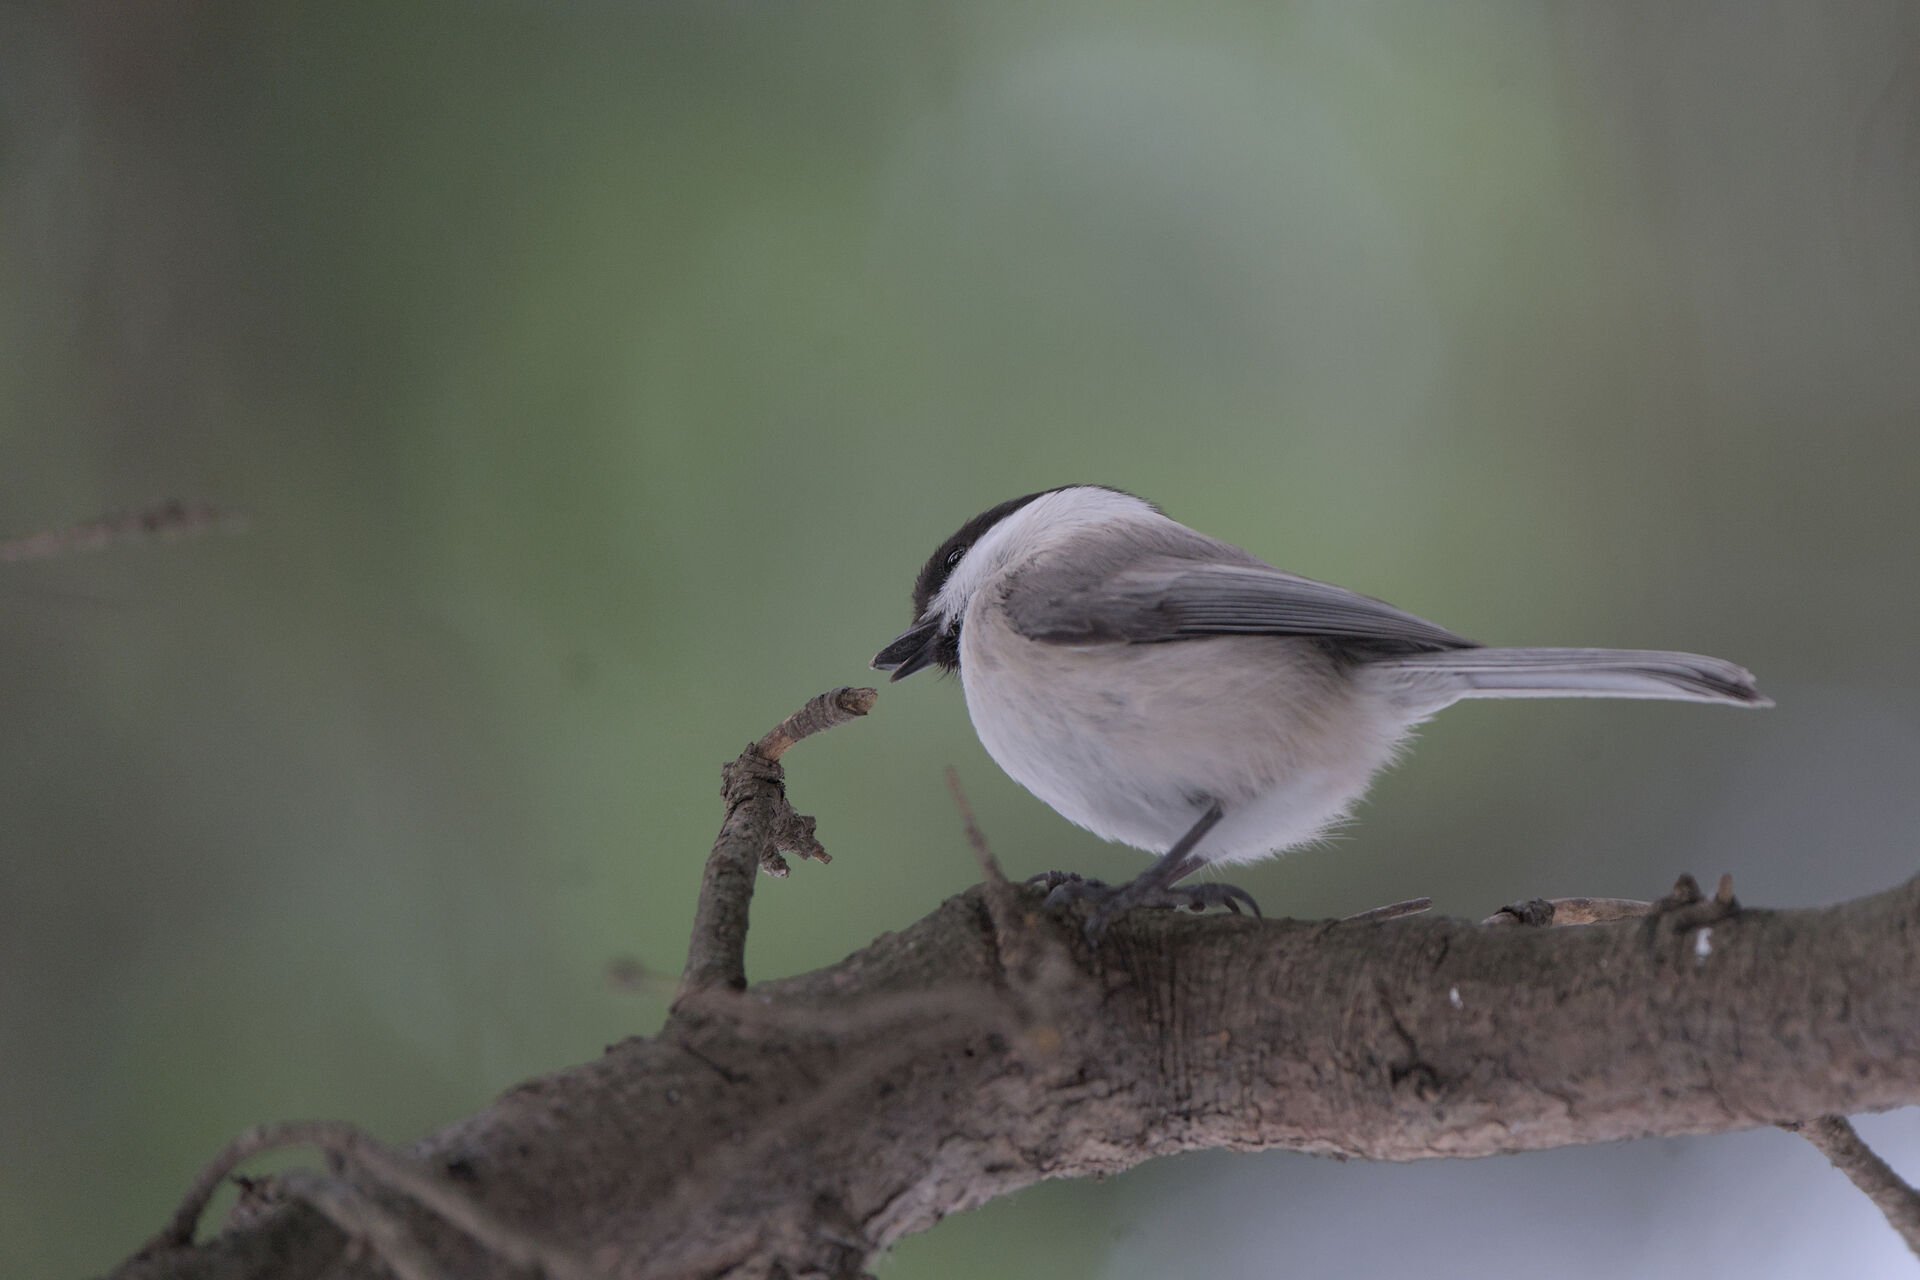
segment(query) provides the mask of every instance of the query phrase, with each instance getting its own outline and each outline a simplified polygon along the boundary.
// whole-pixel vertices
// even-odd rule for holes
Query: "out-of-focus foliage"
[[[1489,641],[1683,646],[1747,662],[1781,706],[1764,716],[1650,705],[1477,705],[1448,713],[1337,842],[1256,869],[1244,882],[1282,912],[1341,913],[1424,892],[1463,915],[1531,894],[1657,895],[1677,871],[1732,872],[1752,903],[1827,902],[1906,876],[1920,819],[1920,594],[1912,565],[1920,524],[1920,22],[1909,4],[867,5],[441,3],[171,3],[0,7],[0,540],[173,496],[247,511],[245,534],[0,566],[0,1272],[29,1275],[100,1269],[158,1224],[193,1166],[234,1130],[268,1117],[349,1116],[398,1141],[476,1108],[510,1083],[656,1025],[662,1003],[606,982],[618,956],[670,974],[680,960],[722,760],[820,688],[852,681],[903,621],[913,568],[965,516],[1012,494],[1080,478],[1119,484],[1291,568],[1357,586]],[[1285,1156],[1168,1162],[1109,1185],[1046,1186],[909,1242],[888,1277],[1380,1274],[1539,1275],[1535,1232],[1626,1242],[1557,1275],[1864,1274],[1901,1256],[1870,1207],[1792,1138],[1771,1133],[1459,1166],[1351,1168]],[[887,691],[873,718],[796,752],[793,787],[837,857],[761,892],[749,963],[763,977],[828,963],[974,878],[939,770],[954,761],[1008,869],[1126,874],[1138,859],[1069,829],[984,759],[954,689],[926,677]],[[1873,1125],[1897,1160],[1920,1152],[1913,1122]]]

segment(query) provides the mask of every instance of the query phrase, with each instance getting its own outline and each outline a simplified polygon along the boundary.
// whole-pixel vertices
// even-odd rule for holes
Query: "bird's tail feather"
[[[1384,663],[1426,684],[1428,677],[1446,685],[1456,698],[1597,697],[1682,700],[1761,707],[1774,705],[1756,687],[1753,674],[1730,662],[1700,655],[1666,651],[1548,648],[1471,648],[1404,656]]]

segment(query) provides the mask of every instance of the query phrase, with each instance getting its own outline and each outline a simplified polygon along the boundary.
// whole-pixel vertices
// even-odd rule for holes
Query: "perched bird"
[[[1179,524],[1142,498],[1103,486],[1073,485],[1011,499],[971,519],[936,549],[914,583],[912,626],[872,659],[896,681],[931,666],[959,672],[973,726],[988,753],[1010,776],[1065,817],[1102,837],[1161,855],[1151,868],[1122,887],[1049,872],[1049,905],[1091,898],[1088,934],[1096,939],[1117,915],[1136,906],[1257,906],[1243,890],[1222,883],[1176,884],[1203,864],[1255,861],[1313,839],[1344,816],[1417,725],[1463,698],[1588,697],[1666,699],[1770,707],[1748,671],[1720,659],[1677,652],[1562,648],[1487,648],[1376,599],[1279,570],[1243,550]]]

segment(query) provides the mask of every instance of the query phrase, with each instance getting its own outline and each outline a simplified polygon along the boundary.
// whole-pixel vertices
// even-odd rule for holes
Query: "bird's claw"
[[[1050,872],[1031,878],[1027,883],[1048,889],[1043,906],[1048,910],[1060,910],[1080,900],[1095,904],[1084,928],[1089,943],[1096,945],[1115,919],[1135,908],[1204,911],[1211,906],[1223,906],[1235,914],[1249,913],[1256,918],[1263,916],[1252,895],[1232,884],[1210,883],[1165,887],[1135,882],[1119,886],[1065,872]]]
[[[1029,878],[1023,883],[1028,886],[1038,887],[1046,891],[1045,908],[1054,909],[1081,898],[1112,891],[1104,881],[1082,876],[1076,873],[1059,871],[1048,871]]]
[[[1258,904],[1248,892],[1234,885],[1215,882],[1209,882],[1160,890],[1155,898],[1136,905],[1176,907],[1184,907],[1197,913],[1205,911],[1208,906],[1217,905],[1223,906],[1236,915],[1242,914],[1242,905],[1254,918],[1263,918]]]

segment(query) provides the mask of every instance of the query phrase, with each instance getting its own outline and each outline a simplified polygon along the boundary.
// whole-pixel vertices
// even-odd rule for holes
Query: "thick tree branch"
[[[557,1242],[605,1277],[856,1276],[890,1242],[1036,1180],[1117,1171],[1159,1155],[1202,1148],[1287,1149],[1395,1160],[1491,1154],[1643,1136],[1707,1133],[1920,1103],[1920,879],[1878,895],[1823,909],[1770,911],[1678,895],[1644,917],[1564,929],[1509,928],[1434,917],[1310,922],[1134,912],[1090,952],[1075,921],[1041,912],[1037,893],[1005,884],[961,895],[826,970],[738,990],[730,916],[690,956],[716,980],[692,984],[658,1035],[621,1042],[599,1059],[519,1086],[481,1112],[412,1146],[407,1156],[517,1240]],[[525,1274],[429,1203],[349,1164],[323,1199],[298,1193],[199,1246],[162,1247],[122,1269],[125,1277],[368,1277],[386,1274],[370,1231],[398,1240],[409,1266],[476,1278]],[[779,787],[758,770],[744,795],[728,791],[728,824]],[[740,891],[710,869],[702,900]],[[750,874],[757,855],[744,843],[727,854]]]

